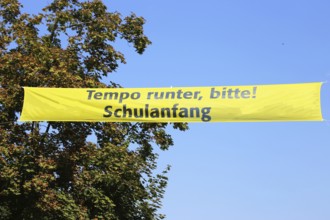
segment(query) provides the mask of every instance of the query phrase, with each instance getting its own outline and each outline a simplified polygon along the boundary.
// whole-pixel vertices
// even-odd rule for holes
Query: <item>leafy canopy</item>
[[[117,69],[119,63],[125,63],[125,56],[112,45],[117,40],[123,40],[133,45],[137,53],[142,54],[150,42],[143,32],[144,19],[134,14],[124,17],[119,12],[109,12],[103,2],[99,0],[82,1],[74,0],[54,0],[37,15],[21,13],[22,4],[16,0],[0,0],[0,219],[158,219],[163,218],[158,212],[167,182],[166,170],[159,174],[155,174],[157,155],[153,149],[157,146],[164,151],[174,143],[171,137],[165,130],[168,124],[162,123],[65,123],[58,122],[32,123],[17,123],[23,101],[23,86],[40,87],[97,88],[120,87],[113,82],[104,83],[103,78]],[[176,123],[172,124],[175,129],[186,130],[188,125]],[[95,138],[95,144],[88,139],[92,134]]]

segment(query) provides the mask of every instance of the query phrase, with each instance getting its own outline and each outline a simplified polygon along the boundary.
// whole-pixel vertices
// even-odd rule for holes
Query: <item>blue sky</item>
[[[294,83],[330,81],[330,2],[321,0],[307,1],[280,0],[274,1],[213,0],[195,1],[115,0],[105,1],[110,11],[118,11],[125,15],[134,12],[147,20],[145,31],[153,43],[142,56],[135,54],[134,49],[126,43],[118,42],[118,46],[126,56],[127,64],[120,67],[109,79],[127,87],[214,86]],[[162,211],[166,214],[169,220],[183,219],[196,220],[204,219],[245,220],[326,220],[330,219],[330,159],[329,139],[330,121],[320,122],[252,123],[191,123],[189,132],[168,131],[174,136],[175,146],[166,152],[160,152],[160,166],[172,165]],[[323,86],[322,95],[323,117],[330,120],[329,110],[330,88],[328,83]],[[38,8],[35,1],[23,0],[27,12],[35,12]]]

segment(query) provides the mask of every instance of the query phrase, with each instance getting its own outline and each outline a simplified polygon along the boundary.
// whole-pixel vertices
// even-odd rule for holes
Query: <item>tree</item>
[[[166,174],[169,168],[158,174],[154,174],[157,167],[157,155],[154,148],[158,147],[164,151],[174,144],[171,137],[166,131],[167,123],[63,123],[59,122],[31,123],[21,123],[17,122],[23,103],[23,86],[38,87],[115,88],[120,86],[113,82],[103,83],[107,75],[117,69],[119,63],[125,63],[124,55],[113,47],[114,40],[123,40],[133,45],[137,53],[142,54],[150,42],[143,32],[144,19],[133,14],[124,17],[117,12],[108,12],[106,6],[99,0],[82,1],[74,0],[55,0],[45,7],[42,12],[36,15],[21,13],[21,3],[16,0],[0,0],[0,213],[0,219],[160,219],[164,216],[158,213],[167,182]],[[170,125],[182,131],[187,129],[187,123],[175,123]],[[87,140],[91,135],[95,137],[95,144]]]

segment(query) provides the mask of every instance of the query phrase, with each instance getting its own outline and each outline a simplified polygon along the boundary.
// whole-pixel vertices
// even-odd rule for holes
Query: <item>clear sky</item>
[[[134,12],[148,20],[145,29],[153,43],[142,56],[135,54],[133,47],[124,42],[118,44],[127,58],[127,64],[120,67],[109,79],[127,87],[213,86],[234,85],[276,84],[330,81],[330,1],[322,0],[272,0],[268,1],[256,0],[205,0],[201,1],[175,0],[158,1],[152,0],[115,0],[105,1],[110,11],[118,11],[125,15]],[[166,152],[160,152],[160,166],[172,165],[162,211],[166,214],[169,220],[185,219],[194,220],[206,219],[213,220],[330,220],[330,147],[329,143],[330,131],[330,122],[247,123],[198,123],[190,124],[190,130],[184,133],[168,130],[174,136],[175,146]],[[330,120],[330,83],[323,85],[322,96],[323,117]],[[40,5],[50,1],[35,1],[23,0],[27,12],[35,12]]]

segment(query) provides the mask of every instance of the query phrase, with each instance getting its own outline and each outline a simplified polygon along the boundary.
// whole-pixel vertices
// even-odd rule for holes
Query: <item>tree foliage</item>
[[[113,47],[114,41],[123,40],[132,45],[137,53],[142,54],[150,42],[143,32],[144,19],[134,14],[124,17],[117,12],[109,12],[103,2],[99,0],[82,1],[74,0],[54,0],[38,14],[34,15],[21,12],[22,5],[16,0],[0,0],[0,219],[159,219],[163,217],[158,212],[167,182],[166,172],[168,168],[159,174],[155,174],[157,156],[154,147],[165,150],[174,143],[171,137],[165,130],[168,124],[162,123],[65,123],[58,122],[32,123],[17,123],[22,106],[24,93],[22,87],[26,86],[35,87],[92,88],[119,87],[113,82],[104,83],[106,76],[117,69],[119,63],[125,63],[125,56]],[[171,124],[175,129],[186,130],[187,124]],[[88,140],[90,136],[95,137],[95,143]]]

